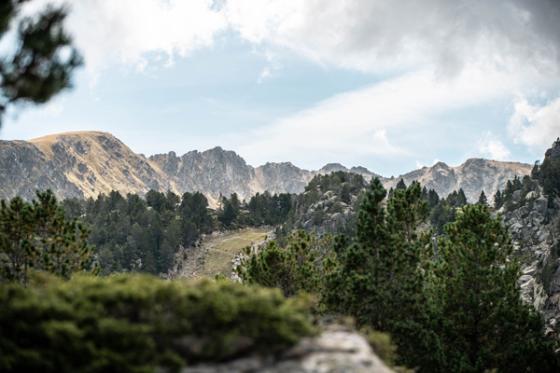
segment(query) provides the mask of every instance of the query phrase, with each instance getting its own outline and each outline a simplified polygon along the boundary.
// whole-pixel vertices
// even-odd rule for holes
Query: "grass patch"
[[[230,276],[232,271],[232,259],[238,254],[242,252],[244,248],[253,244],[264,241],[267,235],[271,233],[268,229],[258,228],[248,228],[233,232],[229,232],[221,236],[213,237],[204,242],[202,250],[205,254],[202,266],[197,270],[197,274],[202,276],[213,277],[217,275]]]

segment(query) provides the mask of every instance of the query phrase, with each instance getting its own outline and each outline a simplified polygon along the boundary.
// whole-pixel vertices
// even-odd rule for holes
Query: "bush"
[[[332,238],[329,234],[322,237],[302,231],[296,231],[289,236],[285,245],[281,246],[275,241],[270,241],[257,252],[252,252],[251,248],[245,248],[245,257],[236,271],[243,282],[269,287],[275,287],[281,289],[285,296],[292,296],[301,292],[312,293],[320,293],[325,261],[331,252]]]
[[[366,328],[362,328],[361,332],[366,338],[368,342],[377,355],[389,366],[394,366],[397,359],[397,346],[393,343],[389,334],[377,331],[374,330],[368,327],[364,327]]]
[[[153,371],[157,366],[175,370],[184,365],[198,362],[223,360],[251,353],[269,354],[277,352],[292,345],[304,336],[313,334],[307,303],[301,298],[285,299],[279,290],[264,289],[230,282],[205,280],[196,282],[167,281],[146,275],[119,275],[103,278],[80,275],[66,282],[50,276],[34,280],[33,286],[26,288],[17,284],[8,284],[0,286],[0,371],[85,372],[115,371],[122,372],[140,372]]]

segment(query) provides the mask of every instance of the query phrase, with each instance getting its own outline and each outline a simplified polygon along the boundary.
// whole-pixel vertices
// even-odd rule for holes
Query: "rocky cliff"
[[[91,197],[114,190],[124,193],[144,193],[151,189],[163,191],[170,190],[179,194],[189,191],[202,191],[214,205],[220,195],[229,195],[235,191],[243,200],[260,191],[301,193],[314,175],[342,171],[357,173],[367,180],[379,176],[388,188],[395,185],[402,177],[406,183],[416,180],[444,196],[456,189],[463,188],[469,200],[475,200],[482,189],[490,196],[508,180],[514,177],[529,174],[531,167],[527,164],[471,159],[456,168],[441,163],[392,178],[384,178],[362,167],[347,168],[339,164],[329,164],[317,171],[310,171],[299,168],[290,163],[270,163],[254,168],[234,152],[217,147],[203,152],[192,151],[180,156],[173,152],[146,157],[135,153],[122,142],[110,134],[102,132],[74,132],[51,135],[28,141],[0,141],[0,198],[11,198],[17,194],[30,199],[37,189],[51,189],[60,197]]]
[[[498,212],[502,214],[512,236],[516,253],[522,265],[522,275],[519,280],[523,299],[532,304],[544,316],[548,333],[560,338],[560,201],[558,171],[560,167],[560,141],[556,140],[552,148],[546,151],[544,165],[536,169],[532,179],[528,178],[523,179],[523,183],[516,187],[514,182],[510,187],[510,192],[505,191],[503,195],[504,203]],[[547,192],[543,185],[551,189]]]
[[[524,195],[516,193],[513,200],[513,206],[500,208],[499,213],[503,214],[505,223],[509,228],[514,244],[515,252],[521,263],[522,274],[519,280],[523,299],[534,306],[544,317],[548,334],[560,336],[560,290],[560,269],[559,265],[560,243],[559,239],[560,227],[560,216],[555,208],[551,206],[540,187]]]

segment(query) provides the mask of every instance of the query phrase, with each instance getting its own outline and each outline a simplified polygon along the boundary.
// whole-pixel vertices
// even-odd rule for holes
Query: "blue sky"
[[[554,2],[507,1],[462,3],[432,0],[423,2],[404,1],[400,3],[366,0],[340,2],[273,0],[178,1],[168,0],[85,0],[74,3],[67,23],[87,64],[75,76],[74,87],[43,106],[11,109],[0,133],[1,139],[28,139],[55,132],[82,130],[110,131],[138,153],[151,154],[172,151],[179,153],[219,146],[236,151],[251,164],[258,165],[270,161],[289,161],[301,167],[316,169],[329,162],[339,162],[349,166],[362,165],[384,175],[395,175],[440,160],[457,165],[470,156],[530,162],[541,158],[544,150],[560,133],[559,27],[555,24],[560,11]]]

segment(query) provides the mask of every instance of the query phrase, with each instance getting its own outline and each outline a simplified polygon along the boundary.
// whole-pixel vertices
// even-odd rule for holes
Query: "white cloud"
[[[130,64],[141,70],[147,66],[147,55],[160,53],[166,56],[164,64],[172,64],[175,56],[183,57],[196,48],[211,46],[217,33],[227,28],[227,23],[222,12],[213,8],[213,1],[209,0],[120,0],[116,1],[98,0],[83,0],[77,1],[55,0],[54,3],[66,3],[71,7],[67,23],[69,29],[75,37],[75,43],[84,55],[87,69],[95,73],[112,63],[121,63]],[[32,1],[36,10],[38,3]]]
[[[481,156],[495,160],[508,160],[511,155],[511,153],[508,148],[502,142],[494,136],[489,131],[484,137],[479,140],[478,145],[478,151]]]
[[[525,145],[540,153],[551,145],[554,140],[560,135],[560,97],[542,105],[533,105],[524,98],[518,98],[514,106],[514,111],[510,119],[508,128],[510,136],[513,138],[514,142]]]
[[[398,2],[378,0],[323,1],[319,0],[227,0],[224,9],[230,23],[244,38],[254,43],[286,47],[318,62],[367,71],[402,69],[423,64],[434,66],[439,73],[455,75],[463,66],[475,63],[494,67],[501,70],[516,69],[521,64],[545,73],[557,72],[560,59],[560,5],[550,2],[519,0],[470,1],[427,0],[423,1],[403,0]]]
[[[507,74],[491,73],[470,68],[463,70],[454,80],[439,80],[430,71],[421,71],[390,79],[357,91],[337,95],[310,108],[278,120],[270,125],[240,136],[219,139],[219,143],[234,147],[253,164],[259,164],[265,161],[280,161],[288,159],[300,159],[305,167],[316,168],[329,161],[337,161],[351,164],[356,157],[374,157],[409,156],[426,144],[421,144],[415,149],[406,149],[398,144],[398,133],[404,131],[415,131],[421,125],[431,122],[430,127],[422,130],[435,131],[446,124],[437,118],[440,114],[490,101],[496,98],[506,96],[524,84],[523,80],[512,79]],[[505,157],[507,153],[494,142],[486,147],[493,152],[493,157]]]
[[[369,87],[336,96],[242,136],[224,137],[219,143],[240,150],[254,165],[267,160],[301,159],[311,165],[330,160],[341,161],[353,154],[368,156],[404,155],[395,132],[409,130],[424,122],[433,122],[433,132],[447,124],[436,119],[439,114],[509,96],[514,92],[525,92],[528,83],[538,88],[546,84],[557,85],[560,61],[560,6],[555,1],[503,0],[490,1],[404,0],[397,2],[374,0],[324,1],[320,0],[223,0],[218,7],[213,0],[65,0],[72,5],[68,25],[85,57],[88,69],[94,73],[116,62],[133,65],[140,72],[155,60],[163,66],[171,65],[175,58],[187,56],[193,50],[213,45],[216,35],[225,30],[232,30],[263,52],[265,63],[258,81],[263,82],[281,68],[277,57],[287,49],[320,64],[377,73],[391,71],[400,75]],[[518,100],[508,128],[513,141],[532,147],[545,147],[560,133],[560,98],[543,106],[530,105],[526,100]],[[508,158],[508,149],[496,138],[486,138],[478,144],[480,152],[492,158]],[[29,2],[36,7],[47,0]]]
[[[379,0],[324,1],[320,0],[156,0],[79,0],[38,0],[28,4],[35,10],[47,2],[66,3],[72,6],[68,24],[76,37],[76,42],[85,55],[88,68],[97,69],[115,60],[142,67],[149,53],[165,53],[171,63],[175,56],[184,56],[194,49],[211,45],[217,33],[230,28],[250,43],[289,49],[319,63],[366,71],[403,70],[420,65],[431,66],[439,73],[455,75],[466,65],[479,64],[515,73],[520,65],[545,74],[558,73],[560,61],[560,6],[555,1],[503,0],[488,1],[404,0],[398,2]]]

